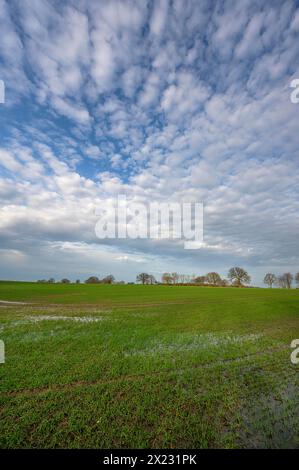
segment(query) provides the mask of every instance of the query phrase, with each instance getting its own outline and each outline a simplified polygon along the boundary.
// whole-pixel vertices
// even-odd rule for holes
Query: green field
[[[22,305],[0,304],[0,339],[6,343],[6,363],[0,365],[1,394],[0,411],[1,428],[0,448],[32,447],[103,448],[174,448],[255,447],[288,448],[299,447],[298,366],[290,363],[290,340],[299,337],[299,290],[119,285],[54,285],[27,283],[0,282],[0,300],[26,302]]]

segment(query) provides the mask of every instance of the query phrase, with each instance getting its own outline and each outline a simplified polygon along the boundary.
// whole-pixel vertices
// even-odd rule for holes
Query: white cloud
[[[150,22],[150,31],[155,35],[160,35],[165,27],[167,23],[168,7],[169,7],[168,0],[158,0],[154,3],[154,7],[152,15]]]

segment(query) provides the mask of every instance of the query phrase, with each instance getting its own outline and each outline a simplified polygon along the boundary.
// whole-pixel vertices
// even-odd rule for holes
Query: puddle
[[[103,321],[106,318],[102,317],[95,317],[73,316],[66,316],[52,315],[54,316],[48,315],[41,315],[37,316],[28,316],[25,318],[31,322],[52,321],[71,321],[85,323],[90,323]]]
[[[177,351],[202,350],[208,349],[212,347],[226,346],[235,344],[238,345],[246,342],[250,342],[259,340],[264,335],[260,334],[236,335],[227,334],[219,335],[210,333],[204,334],[192,335],[192,337],[182,337],[177,339],[177,341],[169,344],[163,343],[157,343],[147,348],[124,353],[125,356],[144,355],[150,355],[158,353]]]

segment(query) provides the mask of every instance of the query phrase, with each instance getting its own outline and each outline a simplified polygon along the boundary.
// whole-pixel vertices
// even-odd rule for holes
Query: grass
[[[0,339],[4,340],[6,348],[6,363],[0,365],[1,394],[0,409],[1,426],[0,447],[159,448],[263,447],[280,448],[299,446],[298,366],[290,364],[290,342],[299,336],[299,290],[246,289],[160,286],[50,285],[27,283],[0,282],[0,300],[28,302],[27,305],[0,305]]]

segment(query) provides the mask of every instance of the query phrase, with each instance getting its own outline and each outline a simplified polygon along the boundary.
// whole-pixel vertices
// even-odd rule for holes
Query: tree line
[[[182,274],[175,272],[171,273],[167,272],[163,273],[161,280],[161,284],[174,285],[208,285],[225,287],[229,285],[240,286],[240,287],[250,283],[251,279],[248,273],[243,268],[237,267],[229,269],[228,275],[228,279],[221,278],[220,274],[216,272],[210,272],[205,275],[198,276]],[[147,273],[139,273],[136,278],[136,283],[147,284],[154,284],[158,283],[154,277]]]
[[[222,278],[218,272],[210,272],[205,275],[195,276],[197,275],[187,275],[174,272],[172,273],[166,272],[162,275],[161,282],[162,284],[173,285],[187,285],[218,286],[225,287],[229,286],[242,287],[251,283],[251,278],[247,271],[240,267],[233,267],[228,271],[227,278]],[[264,278],[264,283],[272,288],[274,285],[283,288],[291,288],[294,280],[299,288],[299,272],[294,275],[288,272],[278,276],[272,273],[267,273]],[[136,278],[136,283],[147,284],[160,284],[153,276],[147,273],[139,273]]]
[[[296,283],[299,288],[299,272],[297,272],[294,276],[292,273],[288,272],[281,275],[276,276],[275,274],[271,273],[267,273],[264,278],[264,283],[270,287],[272,289],[273,285],[277,286],[277,287],[290,289],[292,286],[294,279]]]
[[[113,284],[117,282],[115,281],[115,277],[111,274],[108,275],[101,279],[96,276],[91,276],[84,281],[84,283],[89,284]],[[47,280],[44,279],[36,281],[39,283],[48,283],[52,284],[55,283],[70,284],[71,282],[68,278],[64,278],[59,281],[55,281],[54,277]],[[80,284],[82,282],[78,278],[75,282],[76,284]],[[121,281],[116,283],[120,284],[121,283],[125,283]]]
[[[164,284],[169,285],[190,285],[228,287],[228,286],[243,287],[251,283],[251,278],[247,271],[240,267],[233,267],[228,271],[227,278],[222,278],[218,272],[210,272],[204,275],[188,275],[175,272],[170,273],[168,272],[163,273],[160,283],[152,274],[143,272],[138,274],[136,277],[136,283],[144,285]],[[289,272],[280,275],[276,275],[272,273],[267,273],[264,278],[264,284],[271,288],[274,286],[290,289],[292,286],[294,280],[299,288],[299,272],[294,275]],[[102,278],[95,276],[91,276],[83,282],[87,284],[125,284],[125,281],[116,281],[114,275],[110,274]],[[54,277],[47,280],[43,279],[36,282],[40,283],[49,283],[51,284],[56,283]],[[67,284],[71,283],[70,279],[64,278],[57,283]],[[79,284],[82,283],[78,278],[74,283]],[[133,284],[131,281],[127,284]]]

